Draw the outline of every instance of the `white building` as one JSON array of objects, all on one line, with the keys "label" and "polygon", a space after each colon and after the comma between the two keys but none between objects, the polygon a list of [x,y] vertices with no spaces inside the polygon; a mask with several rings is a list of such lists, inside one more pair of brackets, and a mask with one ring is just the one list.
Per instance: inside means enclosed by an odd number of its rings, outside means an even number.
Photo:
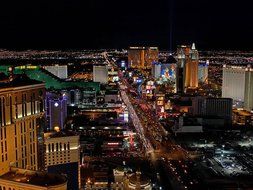
[{"label": "white building", "polygon": [[60,78],[61,79],[66,79],[68,76],[68,70],[67,65],[55,65],[51,66],[45,66],[45,69],[54,75]]},{"label": "white building", "polygon": [[239,66],[228,66],[224,65],[223,68],[223,74],[222,93],[222,97],[225,98],[232,98],[234,102],[242,102],[244,101],[245,87],[245,67]]},{"label": "white building", "polygon": [[79,189],[80,187],[80,166],[79,168],[80,162],[80,153],[79,136],[71,132],[51,132],[47,133],[44,133],[45,160],[45,167],[49,173],[58,173],[65,174],[68,178],[68,188],[71,189]]},{"label": "white building", "polygon": [[208,64],[206,63],[200,63],[198,67],[198,78],[199,82],[203,83],[207,83],[208,81]]},{"label": "white building", "polygon": [[244,107],[247,111],[251,111],[253,108],[253,69],[248,67],[246,70],[245,77],[245,90],[244,103]]},{"label": "white building", "polygon": [[94,65],[93,68],[93,82],[99,82],[105,84],[109,83],[108,82],[108,66],[106,65],[102,65],[102,64],[100,65]]},{"label": "white building", "polygon": [[161,64],[160,63],[156,63],[152,65],[152,76],[157,79],[158,78],[161,76]]}]

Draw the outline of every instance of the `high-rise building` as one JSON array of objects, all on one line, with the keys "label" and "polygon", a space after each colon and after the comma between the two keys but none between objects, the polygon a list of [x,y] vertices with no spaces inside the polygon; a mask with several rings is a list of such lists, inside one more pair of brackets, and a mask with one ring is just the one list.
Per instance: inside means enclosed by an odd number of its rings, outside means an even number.
[{"label": "high-rise building", "polygon": [[232,120],[232,108],[233,102],[231,98],[216,98],[198,97],[194,97],[192,100],[192,106],[191,113],[195,116],[211,117],[215,116],[216,117],[222,118],[227,121],[226,122],[227,124],[231,124]]},{"label": "high-rise building", "polygon": [[63,90],[61,91],[62,95],[62,96],[66,97],[67,101],[67,105],[73,107],[80,107],[78,108],[90,107],[95,106],[97,103],[96,99],[97,97],[97,93],[96,89],[88,87],[87,88],[83,88]]},{"label": "high-rise building", "polygon": [[253,109],[253,69],[249,66],[248,66],[245,73],[245,84],[244,101],[244,108],[248,111],[252,111]]},{"label": "high-rise building", "polygon": [[130,47],[128,50],[128,65],[132,68],[144,68],[145,62],[145,47]]},{"label": "high-rise building", "polygon": [[176,74],[177,60],[171,55],[170,55],[167,60],[161,63],[156,63],[152,64],[152,74],[155,79],[156,77],[156,79],[161,77],[163,81],[171,81],[175,82],[176,78]]},{"label": "high-rise building", "polygon": [[186,66],[186,62],[188,55],[189,57],[189,52],[190,48],[191,47],[187,46],[182,45],[177,48],[177,55],[178,63],[176,73],[176,81],[177,93],[183,93],[185,90]]},{"label": "high-rise building", "polygon": [[231,98],[206,98],[203,105],[203,114],[207,116],[217,116],[222,117],[230,121],[232,120],[232,108],[233,102]]},{"label": "high-rise building", "polygon": [[158,47],[147,47],[145,51],[145,65],[144,63],[145,68],[149,68],[150,69],[152,65],[152,63],[156,62],[158,61],[159,53]]},{"label": "high-rise building", "polygon": [[64,174],[67,176],[68,180],[68,189],[79,189],[80,187],[80,173],[79,162],[80,158],[79,141],[79,136],[71,132],[65,132],[59,131],[61,132],[53,132],[45,133],[44,136],[45,158],[45,166],[48,172],[51,173],[60,174]]},{"label": "high-rise building", "polygon": [[194,97],[192,100],[192,105],[193,109],[192,111],[193,115],[205,116],[221,116],[230,119],[232,118],[232,99],[230,98],[214,98],[202,97],[198,96],[200,97]]},{"label": "high-rise building", "polygon": [[176,69],[176,92],[179,93],[183,93],[185,88],[183,87],[185,86],[184,83],[184,67],[181,67],[179,64]]},{"label": "high-rise building", "polygon": [[152,78],[153,76],[156,80],[157,79],[161,77],[161,63],[157,62],[157,63],[152,64]]},{"label": "high-rise building", "polygon": [[197,97],[193,97],[192,100],[192,106],[190,110],[190,113],[194,116],[200,116],[204,115],[205,109],[204,111],[204,107],[203,105],[206,98],[207,97],[199,96],[195,96]]},{"label": "high-rise building", "polygon": [[234,102],[242,102],[244,101],[245,85],[245,67],[239,66],[228,66],[224,65],[223,68],[223,72],[222,91],[222,97],[225,98],[232,98]]},{"label": "high-rise building", "polygon": [[152,66],[152,63],[157,62],[158,62],[158,56],[159,52],[157,47],[130,47],[128,51],[128,65],[132,68],[144,69],[149,68],[149,70]]},{"label": "high-rise building", "polygon": [[45,69],[54,75],[60,78],[60,79],[64,79],[68,78],[68,70],[67,65],[52,65],[48,66],[45,66]]},{"label": "high-rise building", "polygon": [[207,62],[203,62],[199,64],[198,69],[198,78],[199,82],[203,83],[207,83],[208,81],[208,64],[209,66],[208,60]]},{"label": "high-rise building", "polygon": [[[196,50],[195,45],[193,42],[192,46],[187,46],[183,45],[178,47],[177,51],[178,63],[178,68],[182,68],[177,70],[179,71],[178,72],[179,78],[183,78],[184,84],[183,85],[178,82],[178,84],[181,88],[182,85],[184,89],[183,88],[184,92],[187,88],[194,89],[198,87],[198,73],[199,55],[197,49]],[[178,86],[179,90],[180,92],[181,90]],[[181,76],[179,76],[183,74],[183,77]]]},{"label": "high-rise building", "polygon": [[9,80],[5,82],[0,82],[0,153],[0,176],[8,172],[9,172],[9,166],[20,167],[18,168],[37,170],[42,168],[42,164],[39,160],[40,149],[38,145],[39,144],[38,140],[40,135],[41,124],[44,117],[45,84],[31,79],[30,79],[25,75],[17,75],[13,76],[11,75]]},{"label": "high-rise building", "polygon": [[99,82],[103,84],[107,84],[108,82],[108,66],[104,64],[99,64],[101,65],[94,65],[93,68],[93,82]]},{"label": "high-rise building", "polygon": [[46,112],[47,126],[47,130],[52,130],[56,127],[58,127],[61,129],[65,128],[64,127],[65,120],[67,117],[67,96],[66,96],[63,94],[58,93],[54,92],[47,92],[46,95]]},{"label": "high-rise building", "polygon": [[199,57],[198,52],[195,47],[195,45],[194,43],[190,49],[189,53],[189,57],[186,62],[186,79],[185,84],[186,88],[197,88],[198,86],[198,71]]}]

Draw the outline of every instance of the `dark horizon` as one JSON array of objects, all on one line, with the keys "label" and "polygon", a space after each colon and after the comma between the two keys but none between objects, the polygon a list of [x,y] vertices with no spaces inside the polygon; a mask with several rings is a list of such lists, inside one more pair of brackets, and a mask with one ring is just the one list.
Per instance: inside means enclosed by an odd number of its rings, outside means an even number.
[{"label": "dark horizon", "polygon": [[[120,49],[135,45],[148,46],[157,46],[162,50],[169,50],[170,45],[175,50],[176,46],[180,44],[190,44],[194,42],[199,50],[249,50],[253,49],[253,40],[252,36],[253,30],[253,13],[251,10],[251,3],[218,2],[218,0],[208,1],[194,0],[196,1],[178,0],[161,0],[156,2],[140,0],[138,1],[130,0],[123,2],[113,0],[109,1],[89,0],[84,1],[80,0],[56,0],[52,2],[48,0],[32,2],[34,1],[21,2],[15,0],[2,3],[0,13],[1,23],[0,48],[13,49],[106,49]],[[172,32],[172,44],[170,41],[171,30]]]}]

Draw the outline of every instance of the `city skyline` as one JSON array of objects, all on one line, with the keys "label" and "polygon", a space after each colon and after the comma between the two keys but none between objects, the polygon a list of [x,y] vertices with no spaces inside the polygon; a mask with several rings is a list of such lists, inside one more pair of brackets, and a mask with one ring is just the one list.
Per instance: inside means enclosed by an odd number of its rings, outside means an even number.
[{"label": "city skyline", "polygon": [[0,190],[10,189],[95,190],[107,189],[118,190],[152,190],[187,189],[191,190],[206,189],[232,189],[253,187],[251,179],[253,175],[253,142],[253,104],[252,100],[253,84],[252,54],[241,51],[219,51],[199,52],[198,46],[194,44],[178,46],[177,53],[173,54],[159,50],[159,47],[141,47],[131,46],[128,50],[46,51],[0,51],[1,64],[0,73]]},{"label": "city skyline", "polygon": [[1,7],[1,17],[2,23],[0,40],[1,42],[0,48],[17,49],[45,49],[56,48],[60,49],[77,48],[97,49],[102,48],[126,48],[131,45],[146,45],[158,46],[162,49],[170,49],[170,45],[174,51],[177,45],[182,44],[190,44],[195,41],[199,49],[251,49],[253,42],[251,35],[253,31],[252,19],[253,15],[250,9],[252,3],[248,2],[243,3],[212,1],[188,1],[184,0],[178,1],[172,0],[168,1],[162,0],[154,2],[141,0],[137,1],[130,0],[123,2],[90,0],[85,2],[80,0],[72,1],[51,1],[47,0],[39,2],[25,1],[27,2],[20,2],[15,0],[12,2],[4,2]]},{"label": "city skyline", "polygon": [[157,1],[131,0],[125,1],[107,0],[54,0],[22,1],[13,0],[2,2],[0,6],[0,19],[1,23],[0,38],[0,190],[184,190],[210,190],[253,189],[253,120],[253,37],[253,14],[250,2],[229,2],[214,0],[161,0]]}]

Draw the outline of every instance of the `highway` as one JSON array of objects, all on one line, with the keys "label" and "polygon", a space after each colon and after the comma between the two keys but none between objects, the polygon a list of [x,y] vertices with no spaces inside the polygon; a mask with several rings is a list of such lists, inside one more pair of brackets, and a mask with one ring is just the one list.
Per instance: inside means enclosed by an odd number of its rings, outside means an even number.
[{"label": "highway", "polygon": [[[143,99],[139,99],[130,93],[129,92],[134,90],[130,84],[120,74],[122,85],[121,83],[120,88],[122,99],[128,108],[131,117],[134,125],[146,150],[147,160],[148,158],[154,167],[154,172],[157,172],[159,178],[159,163],[162,164],[163,172],[167,173],[166,174],[166,181],[169,181],[173,188],[177,190],[188,189],[192,189],[195,184],[189,175],[187,168],[182,171],[180,170],[173,169],[171,165],[171,161],[178,162],[181,166],[181,162],[189,160],[188,153],[181,146],[177,145],[173,138],[172,139],[171,134],[166,131],[165,130],[156,117],[152,110],[152,106],[148,106],[151,110],[142,110],[141,104],[149,105],[150,103]],[[183,166],[187,167],[187,163]]]},{"label": "highway", "polygon": [[[145,149],[146,157],[151,162],[154,167],[154,172],[157,173],[158,182],[160,178],[160,174],[159,163],[162,164],[163,172],[167,173],[166,178],[162,183],[164,184],[168,183],[172,184],[173,189],[179,190],[186,189],[193,189],[189,187],[193,181],[188,174],[190,173],[187,168],[187,164],[185,162],[182,166],[182,162],[189,160],[188,152],[184,150],[181,146],[177,145],[170,133],[166,131],[158,120],[155,114],[152,109],[152,103],[148,102],[144,99],[139,99],[136,95],[132,95],[130,91],[136,91],[128,82],[123,76],[123,74],[119,71],[119,77],[121,82],[120,87],[120,91],[121,97],[123,101],[127,107],[134,126],[143,146]],[[150,109],[145,111],[142,109],[141,104],[148,105]],[[174,168],[173,164],[179,166],[179,170],[173,169]],[[182,169],[180,169],[181,167],[186,167]],[[170,162],[174,160],[174,163]]]},{"label": "highway", "polygon": [[149,140],[145,137],[144,132],[143,126],[142,125],[139,119],[139,118],[136,113],[135,110],[132,105],[125,91],[125,90],[127,87],[123,85],[120,85],[121,93],[122,100],[123,100],[127,107],[134,126],[139,136],[142,141],[142,143],[146,150],[146,153],[150,153],[154,151],[154,149],[152,145]]},{"label": "highway", "polygon": [[[120,85],[121,95],[123,100],[128,107],[131,118],[132,118],[137,131],[140,134],[143,144],[147,144],[148,150],[147,148],[147,153],[155,152],[156,156],[155,156],[158,160],[160,157],[164,157],[168,159],[179,159],[186,160],[189,158],[187,152],[183,148],[176,144],[174,140],[171,136],[172,135],[165,130],[156,117],[151,109],[146,111],[141,109],[141,104],[150,104],[146,100],[135,97],[128,93],[131,88],[131,92],[136,90],[128,83],[126,79],[122,77],[122,74],[119,74],[122,84]],[[135,104],[135,107],[131,106]],[[153,106],[148,106],[151,107]]]}]

